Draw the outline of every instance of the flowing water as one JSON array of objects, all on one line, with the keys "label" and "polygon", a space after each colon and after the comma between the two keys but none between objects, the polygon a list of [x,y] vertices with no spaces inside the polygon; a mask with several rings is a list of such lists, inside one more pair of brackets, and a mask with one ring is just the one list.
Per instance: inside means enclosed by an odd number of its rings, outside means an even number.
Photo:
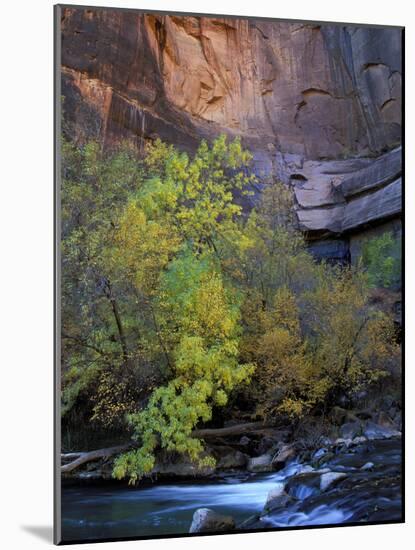
[{"label": "flowing water", "polygon": [[[311,466],[293,462],[279,472],[268,474],[231,474],[209,481],[193,480],[132,487],[108,484],[102,485],[64,485],[62,489],[62,532],[64,541],[120,537],[151,536],[188,533],[194,511],[198,508],[210,508],[219,513],[233,516],[237,525],[254,515],[259,515],[263,509],[269,492],[277,483],[290,481],[297,474],[311,471]],[[281,528],[289,526],[336,524],[359,521],[370,521],[401,520],[400,466],[401,462],[401,440],[385,440],[362,445],[347,453],[340,453],[325,465],[333,471],[346,473],[347,477],[337,486],[324,492],[306,482],[307,476],[301,476],[305,480],[293,486],[292,493],[297,499],[286,507],[262,517],[251,520],[246,528]],[[371,471],[363,471],[359,468],[370,461],[375,465]]]}]

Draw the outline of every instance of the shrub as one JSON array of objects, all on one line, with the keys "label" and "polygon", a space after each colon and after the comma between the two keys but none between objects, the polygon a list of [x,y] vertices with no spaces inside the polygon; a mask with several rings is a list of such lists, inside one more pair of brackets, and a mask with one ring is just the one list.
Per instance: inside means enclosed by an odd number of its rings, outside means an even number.
[{"label": "shrub", "polygon": [[388,288],[400,284],[401,272],[401,238],[393,236],[391,232],[386,232],[382,235],[371,239],[363,246],[362,260],[363,264],[367,271],[369,283],[371,287],[381,287]]}]

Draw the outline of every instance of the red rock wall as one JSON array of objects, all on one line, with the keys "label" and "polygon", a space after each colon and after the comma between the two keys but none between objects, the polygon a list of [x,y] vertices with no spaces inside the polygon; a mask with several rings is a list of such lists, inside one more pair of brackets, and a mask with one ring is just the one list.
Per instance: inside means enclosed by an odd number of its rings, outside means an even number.
[{"label": "red rock wall", "polygon": [[[79,141],[88,136],[98,137],[106,146],[127,137],[141,148],[145,140],[160,137],[190,151],[202,137],[212,138],[222,132],[241,136],[254,153],[257,173],[272,172],[295,187],[303,228],[318,235],[342,233],[344,205],[350,200],[342,190],[343,179],[350,179],[350,172],[362,170],[376,157],[399,146],[401,139],[401,29],[291,23],[266,20],[154,15],[106,9],[63,8],[62,13],[62,89],[70,131]],[[376,192],[391,180],[376,187]],[[399,169],[392,179],[398,179]]]}]

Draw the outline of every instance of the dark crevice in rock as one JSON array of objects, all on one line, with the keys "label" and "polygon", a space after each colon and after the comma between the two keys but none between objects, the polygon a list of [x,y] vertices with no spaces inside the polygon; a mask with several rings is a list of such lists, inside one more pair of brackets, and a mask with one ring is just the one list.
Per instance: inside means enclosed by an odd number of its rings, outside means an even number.
[{"label": "dark crevice in rock", "polygon": [[395,98],[391,98],[387,100],[380,106],[380,109],[381,111],[385,109],[385,107],[386,107],[395,102],[396,100]]},{"label": "dark crevice in rock", "polygon": [[383,63],[369,62],[367,63],[365,63],[362,67],[362,71],[366,71],[375,68],[379,68],[386,67],[387,69],[387,65]]},{"label": "dark crevice in rock", "polygon": [[330,96],[333,95],[329,92],[328,91],[317,88],[309,88],[307,89],[302,91],[301,93],[304,97],[308,98],[309,97],[321,95],[326,95]]},{"label": "dark crevice in rock", "polygon": [[290,175],[290,179],[293,180],[299,181],[299,182],[303,181],[307,181],[309,179],[302,174],[298,173],[294,173]]}]

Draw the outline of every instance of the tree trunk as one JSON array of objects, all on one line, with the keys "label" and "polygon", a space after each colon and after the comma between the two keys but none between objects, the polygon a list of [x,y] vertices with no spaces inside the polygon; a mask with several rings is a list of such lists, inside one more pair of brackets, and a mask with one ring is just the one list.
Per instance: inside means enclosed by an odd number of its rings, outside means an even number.
[{"label": "tree trunk", "polygon": [[111,284],[109,280],[105,280],[105,285],[103,290],[105,295],[110,303],[115,320],[117,326],[119,337],[120,342],[122,350],[125,365],[128,361],[128,350],[127,343],[124,331],[123,325],[119,311],[118,305],[112,293],[112,288]]},{"label": "tree trunk", "polygon": [[211,428],[195,430],[192,432],[192,436],[200,438],[219,437],[232,436],[237,435],[241,435],[252,432],[259,431],[266,428],[274,427],[274,425],[270,423],[258,422],[250,422],[252,423],[238,424],[234,425],[223,428]]}]

